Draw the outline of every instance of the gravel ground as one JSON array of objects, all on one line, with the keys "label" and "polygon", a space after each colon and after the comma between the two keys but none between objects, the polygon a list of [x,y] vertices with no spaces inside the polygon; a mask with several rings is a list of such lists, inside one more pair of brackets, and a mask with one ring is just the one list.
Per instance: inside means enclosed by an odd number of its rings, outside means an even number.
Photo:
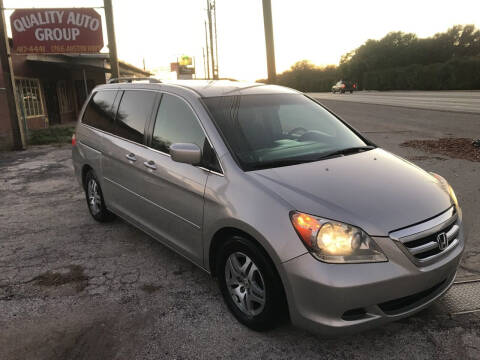
[{"label": "gravel ground", "polygon": [[476,146],[473,139],[465,138],[445,138],[430,140],[412,140],[402,143],[401,146],[413,147],[429,153],[446,155],[451,158],[464,159],[476,162],[480,162],[480,146]]},{"label": "gravel ground", "polygon": [[[21,152],[0,153],[0,338],[0,359],[218,359],[222,358],[263,359],[332,358],[375,359],[480,359],[480,312],[454,316],[446,311],[441,301],[417,315],[364,333],[331,339],[304,332],[287,324],[276,330],[264,333],[252,332],[235,321],[223,303],[215,282],[205,273],[140,231],[119,220],[106,224],[97,224],[89,215],[82,191],[73,177],[70,151],[69,147],[40,146]],[[445,176],[455,188],[464,210],[466,230],[469,241],[459,274],[462,279],[480,278],[480,247],[478,215],[480,195],[480,163],[426,153],[414,148],[399,147],[406,140],[451,136],[411,128],[407,131],[384,119],[418,116],[437,116],[444,113],[421,114],[419,110],[411,110],[410,115],[403,109],[361,104],[339,106],[332,102],[328,105],[336,110],[380,145],[410,159],[428,170],[434,170]],[[459,132],[458,137],[473,137]],[[373,122],[371,114],[375,114],[377,122]]]}]

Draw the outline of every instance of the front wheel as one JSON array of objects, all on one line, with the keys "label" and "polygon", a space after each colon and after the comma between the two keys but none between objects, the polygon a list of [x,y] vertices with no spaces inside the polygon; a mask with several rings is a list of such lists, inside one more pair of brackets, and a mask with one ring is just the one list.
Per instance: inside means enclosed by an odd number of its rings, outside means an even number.
[{"label": "front wheel", "polygon": [[281,281],[272,263],[263,250],[251,241],[242,237],[236,236],[226,241],[218,252],[216,264],[216,272],[221,292],[226,303],[232,313],[241,323],[254,330],[261,331],[271,329],[277,326],[279,322],[287,317],[288,311]]}]

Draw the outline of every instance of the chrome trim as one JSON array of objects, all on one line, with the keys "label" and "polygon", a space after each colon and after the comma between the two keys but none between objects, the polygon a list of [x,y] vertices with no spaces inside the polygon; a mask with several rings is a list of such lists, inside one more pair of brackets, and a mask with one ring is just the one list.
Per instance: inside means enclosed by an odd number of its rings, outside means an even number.
[{"label": "chrome trim", "polygon": [[458,245],[459,241],[460,240],[456,239],[449,244],[449,246],[437,254],[431,256],[426,258],[416,260],[422,263],[428,262],[436,258],[449,252],[455,247]]},{"label": "chrome trim", "polygon": [[425,222],[408,227],[397,230],[389,233],[390,238],[399,241],[403,243],[411,241],[419,238],[428,236],[436,232],[449,225],[457,220],[458,216],[455,212],[455,208],[453,206],[441,214]]},{"label": "chrome trim", "polygon": [[161,206],[142,196],[129,189],[106,177],[102,178],[130,193],[153,205],[170,214],[180,219],[194,227],[198,229],[202,228],[198,225],[192,222],[173,212]]},{"label": "chrome trim", "polygon": [[[439,215],[422,223],[391,232],[390,237],[410,260],[418,266],[423,266],[428,265],[433,262],[436,258],[442,257],[448,253],[458,245],[460,241],[457,237],[461,228],[457,223],[459,218],[454,206],[448,209]],[[453,225],[446,235],[449,242],[452,241],[446,248],[433,255],[423,258],[417,258],[418,255],[438,248],[438,241],[433,241],[414,247],[407,247],[407,243],[417,240],[425,238],[441,231]]]},{"label": "chrome trim", "polygon": [[447,233],[446,235],[449,242],[458,235],[460,228],[456,223],[455,225],[453,225],[451,229]]},{"label": "chrome trim", "polygon": [[429,243],[413,248],[408,249],[412,255],[414,255],[428,251],[434,249],[438,247],[438,244],[435,242],[429,242]]},{"label": "chrome trim", "polygon": [[219,176],[224,177],[224,174],[216,172],[216,171],[205,168],[201,166],[197,167],[209,173]]}]

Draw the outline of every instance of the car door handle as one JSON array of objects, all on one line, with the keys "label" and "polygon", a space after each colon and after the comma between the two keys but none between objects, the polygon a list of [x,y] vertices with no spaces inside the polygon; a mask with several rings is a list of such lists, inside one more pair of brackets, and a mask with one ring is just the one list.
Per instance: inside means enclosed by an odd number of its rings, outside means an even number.
[{"label": "car door handle", "polygon": [[130,153],[126,155],[126,158],[131,161],[136,161],[136,157],[135,154],[131,153]]},{"label": "car door handle", "polygon": [[155,170],[156,170],[156,166],[154,161],[150,160],[145,162],[144,161],[144,166],[145,166],[150,169]]}]

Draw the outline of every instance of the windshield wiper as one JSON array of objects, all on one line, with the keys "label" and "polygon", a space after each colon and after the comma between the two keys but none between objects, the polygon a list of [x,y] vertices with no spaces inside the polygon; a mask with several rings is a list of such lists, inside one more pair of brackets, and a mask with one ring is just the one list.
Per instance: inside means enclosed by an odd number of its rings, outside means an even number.
[{"label": "windshield wiper", "polygon": [[252,170],[258,170],[262,169],[279,167],[286,166],[301,164],[302,163],[313,162],[318,160],[318,158],[284,158],[286,159],[281,159],[262,163],[256,164],[252,166]]},{"label": "windshield wiper", "polygon": [[317,160],[320,160],[338,156],[343,156],[357,153],[366,151],[371,150],[375,148],[375,146],[369,145],[365,146],[361,146],[353,147],[337,150],[334,151],[323,155],[317,158]]},{"label": "windshield wiper", "polygon": [[342,156],[356,153],[370,150],[375,148],[375,146],[360,146],[356,147],[352,147],[338,150],[318,156],[312,157],[313,156],[305,157],[286,158],[252,165],[249,170],[259,170],[263,169],[294,165],[322,160],[329,158],[338,156]]}]

